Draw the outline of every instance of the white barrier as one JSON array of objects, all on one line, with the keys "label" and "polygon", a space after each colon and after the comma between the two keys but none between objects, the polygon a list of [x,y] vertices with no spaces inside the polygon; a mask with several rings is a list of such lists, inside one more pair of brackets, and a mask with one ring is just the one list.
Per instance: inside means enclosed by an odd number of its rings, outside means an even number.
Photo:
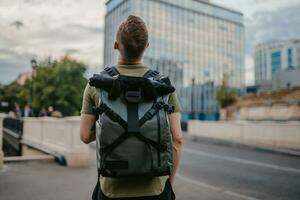
[{"label": "white barrier", "polygon": [[67,162],[67,166],[87,166],[89,163],[89,146],[81,142],[80,137],[80,117],[53,118],[47,117],[42,118],[26,118],[24,119],[22,143],[43,150],[48,151],[55,152],[64,156]]},{"label": "white barrier", "polygon": [[188,131],[190,135],[210,138],[217,139],[244,144],[265,146],[273,148],[280,148],[285,149],[300,150],[300,122],[258,122],[236,121],[226,121],[210,122],[204,121],[192,120],[188,122]]},{"label": "white barrier", "polygon": [[262,106],[242,107],[235,111],[234,110],[232,116],[233,114],[235,120],[254,120],[258,121],[267,120],[288,121],[295,120],[300,120],[300,107],[296,104],[289,105],[283,104],[275,104],[271,106],[266,106],[260,105]]},{"label": "white barrier", "polygon": [[3,166],[3,160],[4,156],[2,148],[3,134],[3,120],[6,116],[6,114],[0,113],[0,170]]}]

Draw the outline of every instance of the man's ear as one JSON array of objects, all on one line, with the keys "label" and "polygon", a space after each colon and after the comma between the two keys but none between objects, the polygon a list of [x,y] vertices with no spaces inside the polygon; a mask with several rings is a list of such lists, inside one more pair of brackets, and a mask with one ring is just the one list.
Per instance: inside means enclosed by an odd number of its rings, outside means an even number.
[{"label": "man's ear", "polygon": [[115,50],[119,49],[119,46],[116,40],[114,43],[114,48]]}]

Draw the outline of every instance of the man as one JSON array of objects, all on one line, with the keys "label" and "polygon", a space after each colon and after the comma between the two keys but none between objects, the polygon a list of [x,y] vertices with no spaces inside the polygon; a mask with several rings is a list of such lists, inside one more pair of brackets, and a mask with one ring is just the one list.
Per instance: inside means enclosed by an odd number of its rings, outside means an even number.
[{"label": "man", "polygon": [[25,117],[34,117],[33,111],[32,110],[29,104],[26,104],[24,108],[24,110],[22,116]]},{"label": "man", "polygon": [[[171,185],[174,183],[175,175],[180,160],[182,141],[182,136],[180,124],[180,108],[178,99],[175,92],[170,95],[168,103],[173,105],[175,108],[173,113],[168,115],[168,118],[173,140],[173,170],[170,176],[164,176],[149,178],[150,177],[140,178],[123,179],[104,177],[100,176],[100,199],[154,199],[160,199],[167,200],[175,198]],[[114,49],[119,50],[118,64],[116,68],[120,74],[130,76],[137,76],[141,77],[150,69],[143,65],[143,54],[145,50],[149,45],[148,40],[148,32],[145,24],[142,19],[136,16],[129,16],[119,27],[114,45]],[[99,106],[99,97],[96,91],[96,88],[87,85],[84,92],[83,99],[83,103],[81,113],[81,140],[87,144],[95,140],[96,136],[95,135],[94,125],[96,121],[96,116],[93,115],[92,106]]]}]

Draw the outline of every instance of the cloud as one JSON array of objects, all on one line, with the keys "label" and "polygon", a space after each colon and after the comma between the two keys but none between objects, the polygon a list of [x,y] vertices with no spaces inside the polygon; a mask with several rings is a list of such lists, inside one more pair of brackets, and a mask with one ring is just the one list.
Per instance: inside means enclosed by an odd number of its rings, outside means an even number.
[{"label": "cloud", "polygon": [[254,47],[259,44],[265,42],[273,40],[281,40],[293,38],[299,38],[300,34],[300,15],[298,14],[300,9],[300,3],[287,6],[279,7],[271,11],[259,11],[254,13],[253,16],[245,18],[246,40],[246,84],[250,85],[254,83],[254,68],[253,55]]},{"label": "cloud", "polygon": [[246,20],[246,29],[248,45],[248,50],[254,49],[252,48],[256,45],[262,42],[273,40],[287,39],[291,38],[295,38],[300,36],[300,17],[299,13],[300,7],[300,3],[292,6],[286,6],[278,9],[274,11],[258,12],[254,14],[254,18],[251,20]]},{"label": "cloud", "polygon": [[93,69],[98,65],[99,71],[102,64],[103,50],[104,8],[104,1],[94,0],[84,1],[86,0],[78,0],[75,2],[71,0],[0,0],[0,41],[1,45],[0,54],[0,83],[7,83],[16,78],[19,73],[25,71],[30,70],[30,65],[29,60],[34,56],[39,60],[43,59],[49,56],[56,58],[68,54],[86,63]]}]

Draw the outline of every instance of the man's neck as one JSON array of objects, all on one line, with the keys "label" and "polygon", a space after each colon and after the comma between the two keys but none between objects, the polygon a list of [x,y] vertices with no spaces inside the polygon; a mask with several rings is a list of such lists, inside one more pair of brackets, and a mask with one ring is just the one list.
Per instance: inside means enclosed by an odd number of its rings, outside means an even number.
[{"label": "man's neck", "polygon": [[132,60],[125,59],[121,58],[119,58],[118,61],[118,65],[136,65],[143,64],[143,60],[142,59]]}]

